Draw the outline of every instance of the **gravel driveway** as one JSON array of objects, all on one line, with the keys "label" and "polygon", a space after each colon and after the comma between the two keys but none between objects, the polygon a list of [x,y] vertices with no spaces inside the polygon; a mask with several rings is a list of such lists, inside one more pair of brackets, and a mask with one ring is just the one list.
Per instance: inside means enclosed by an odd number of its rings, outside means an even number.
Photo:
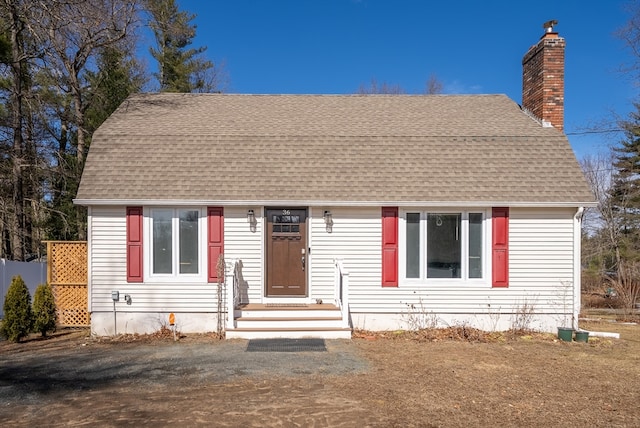
[{"label": "gravel driveway", "polygon": [[358,353],[358,349],[345,340],[325,340],[326,351],[296,352],[247,352],[248,340],[180,342],[160,342],[147,344],[133,343],[96,343],[89,338],[75,342],[72,346],[60,344],[28,349],[27,343],[23,352],[1,353],[0,358],[0,399],[3,406],[41,402],[57,398],[53,392],[57,394],[93,389],[107,385],[126,384],[133,381],[138,386],[187,385],[194,386],[214,383],[221,384],[243,377],[330,375],[352,374],[368,370],[368,363]]}]

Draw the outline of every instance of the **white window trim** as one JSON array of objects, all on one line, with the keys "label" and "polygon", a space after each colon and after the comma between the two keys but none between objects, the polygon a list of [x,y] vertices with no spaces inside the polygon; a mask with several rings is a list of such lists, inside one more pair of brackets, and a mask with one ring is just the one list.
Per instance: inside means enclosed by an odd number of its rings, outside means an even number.
[{"label": "white window trim", "polygon": [[[398,225],[399,238],[398,243],[399,250],[398,265],[399,286],[406,285],[447,285],[491,286],[491,208],[482,209],[438,208],[417,208],[401,208],[399,212]],[[447,214],[461,213],[462,217],[462,231],[463,243],[461,251],[462,278],[426,278],[426,214]],[[483,217],[482,237],[483,243],[482,265],[483,273],[483,278],[466,278],[469,272],[468,258],[469,228],[468,218],[470,213],[481,213]],[[420,213],[420,273],[419,278],[406,278],[406,217],[407,213]]]},{"label": "white window trim", "polygon": [[[157,207],[145,207],[143,211],[144,216],[143,227],[144,269],[144,274],[145,282],[172,283],[182,283],[207,282],[207,244],[205,239],[207,231],[207,214],[206,207],[170,207],[159,206]],[[154,274],[152,270],[153,247],[152,226],[152,213],[156,210],[169,210],[173,211],[172,222],[172,270],[176,273],[168,274]],[[178,244],[178,213],[182,211],[198,211],[198,274],[179,274],[178,257],[179,251]]]}]

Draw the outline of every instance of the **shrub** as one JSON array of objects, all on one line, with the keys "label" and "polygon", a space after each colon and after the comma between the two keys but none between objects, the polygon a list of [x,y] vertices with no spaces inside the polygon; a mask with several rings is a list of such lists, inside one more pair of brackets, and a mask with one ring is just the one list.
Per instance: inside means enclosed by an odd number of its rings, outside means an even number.
[{"label": "shrub", "polygon": [[623,307],[624,305],[622,300],[614,297],[607,297],[603,291],[599,293],[583,293],[581,297],[582,308],[586,309],[599,308],[605,308],[618,309]]},{"label": "shrub", "polygon": [[4,337],[15,342],[19,342],[21,338],[25,337],[31,332],[32,322],[31,296],[25,283],[20,276],[13,276],[10,286],[5,297],[4,310],[4,321],[1,328],[0,334]]},{"label": "shrub", "polygon": [[56,330],[56,309],[55,302],[51,287],[47,284],[40,284],[35,291],[33,302],[33,328],[35,332],[40,332],[44,338],[48,333]]},{"label": "shrub", "polygon": [[640,296],[640,262],[636,261],[628,261],[624,263],[621,263],[617,270],[616,275],[610,278],[610,285],[616,293],[616,298],[620,300],[622,306],[628,314],[632,314],[635,309],[635,305]]}]

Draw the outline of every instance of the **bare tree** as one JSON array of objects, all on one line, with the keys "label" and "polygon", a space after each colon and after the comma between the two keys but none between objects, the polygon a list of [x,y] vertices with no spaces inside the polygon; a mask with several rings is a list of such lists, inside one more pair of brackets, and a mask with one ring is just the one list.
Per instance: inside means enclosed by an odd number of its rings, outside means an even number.
[{"label": "bare tree", "polygon": [[590,188],[595,198],[598,203],[597,207],[590,208],[586,208],[583,217],[583,228],[588,235],[592,236],[602,230],[608,230],[607,234],[609,243],[615,242],[618,228],[615,219],[614,210],[609,196],[613,178],[613,153],[609,151],[606,153],[598,153],[585,156],[580,162],[581,167]]},{"label": "bare tree", "polygon": [[29,249],[30,245],[29,223],[25,214],[25,178],[29,156],[27,142],[27,118],[29,114],[26,105],[30,89],[30,73],[28,61],[33,55],[27,48],[26,21],[27,9],[24,2],[19,0],[2,0],[0,7],[3,16],[2,23],[2,34],[8,35],[2,58],[2,62],[7,65],[5,74],[6,78],[2,85],[8,95],[8,130],[7,141],[9,141],[8,160],[10,172],[11,204],[2,204],[6,209],[3,216],[8,224],[8,235],[7,244],[3,245],[9,258],[16,260],[24,260]]},{"label": "bare tree", "polygon": [[[91,99],[88,95],[92,90],[90,76],[90,71],[96,68],[99,56],[106,48],[121,48],[134,45],[130,38],[134,37],[139,18],[139,0],[39,0],[32,2],[34,17],[29,21],[32,35],[43,50],[42,60],[43,64],[40,80],[48,90],[52,105],[58,113],[59,125],[51,127],[58,144],[58,162],[62,169],[70,172],[69,178],[58,173],[58,180],[62,180],[74,194],[82,172],[90,138],[86,115]],[[77,226],[77,239],[85,239],[85,215],[83,207],[76,207],[72,223]],[[72,163],[69,155],[68,145],[75,146],[75,158]]]},{"label": "bare tree", "polygon": [[195,71],[192,76],[196,83],[193,90],[194,93],[223,93],[227,91],[229,86],[230,78],[225,65],[224,61],[213,64],[212,67]]},{"label": "bare tree", "polygon": [[428,79],[425,85],[425,94],[441,94],[443,91],[444,86],[442,82],[439,80],[435,74],[431,74]]},{"label": "bare tree", "polygon": [[634,197],[636,186],[621,185],[619,172],[614,166],[617,162],[616,153],[612,150],[605,154],[596,154],[584,157],[581,161],[581,167],[598,204],[596,208],[586,208],[583,219],[583,264],[604,283],[613,288],[623,307],[632,310],[640,294],[640,259],[636,246],[637,227],[636,220],[630,220],[630,217],[637,217],[635,206],[637,202]]},{"label": "bare tree", "polygon": [[625,25],[617,31],[617,35],[625,44],[631,55],[631,60],[625,64],[622,65],[620,70],[623,74],[630,75],[637,82],[638,77],[640,77],[640,5],[636,2],[630,2],[626,7],[630,17]]},{"label": "bare tree", "polygon": [[[583,223],[582,256],[587,275],[596,274],[602,283],[607,284],[616,291],[624,306],[631,309],[640,295],[640,164],[638,160],[640,145],[640,105],[635,103],[636,111],[630,114],[628,118],[622,118],[615,112],[609,112],[609,117],[598,123],[585,127],[584,131],[601,134],[603,138],[616,138],[608,154],[586,156],[581,163],[584,174],[598,203],[595,209],[586,209]],[[640,76],[640,6],[636,1],[628,5],[629,19],[624,27],[619,30],[617,35],[625,44],[630,54],[630,60],[619,70],[636,82]]]},{"label": "bare tree", "polygon": [[[368,85],[361,84],[356,93],[361,95],[380,94],[385,94],[398,95],[408,93],[399,85],[386,82],[379,83],[374,77]],[[431,74],[425,83],[425,88],[423,93],[427,95],[438,94],[442,93],[444,85],[437,77],[435,74]]]},{"label": "bare tree", "polygon": [[391,94],[395,95],[407,93],[400,85],[383,82],[379,84],[375,78],[373,78],[368,85],[361,84],[356,93],[360,95],[383,94]]},{"label": "bare tree", "polygon": [[83,75],[88,65],[95,57],[100,49],[110,46],[114,46],[132,33],[138,21],[138,2],[134,0],[41,0],[37,2],[40,8],[40,15],[33,23],[34,34],[39,35],[42,46],[46,47],[47,66],[56,77],[62,90],[71,94],[73,120],[77,141],[77,157],[79,168],[83,167],[87,144],[87,134],[84,114],[87,107],[84,97],[87,89],[87,83]]}]

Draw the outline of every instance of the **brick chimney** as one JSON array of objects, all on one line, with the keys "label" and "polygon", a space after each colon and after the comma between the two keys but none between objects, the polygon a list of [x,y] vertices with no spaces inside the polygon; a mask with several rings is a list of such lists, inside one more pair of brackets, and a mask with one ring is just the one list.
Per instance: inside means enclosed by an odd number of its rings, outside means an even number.
[{"label": "brick chimney", "polygon": [[523,67],[523,82],[522,107],[531,114],[542,121],[543,126],[552,126],[563,132],[564,120],[564,73],[565,39],[561,37],[553,30],[553,26],[558,24],[556,20],[546,22],[543,26],[545,32],[536,45],[532,46],[524,56],[522,61]]}]

